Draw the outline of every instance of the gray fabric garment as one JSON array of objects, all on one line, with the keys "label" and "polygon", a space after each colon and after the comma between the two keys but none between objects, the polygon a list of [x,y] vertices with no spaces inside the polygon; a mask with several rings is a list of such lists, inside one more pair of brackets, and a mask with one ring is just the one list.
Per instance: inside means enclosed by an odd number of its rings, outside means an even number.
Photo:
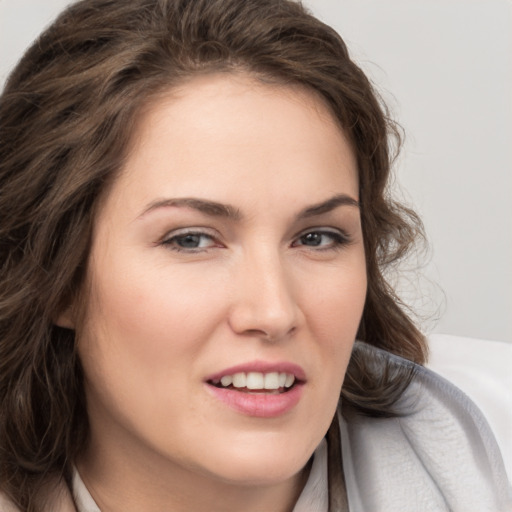
[{"label": "gray fabric garment", "polygon": [[[384,512],[403,511],[426,512],[512,512],[512,492],[497,444],[488,424],[482,414],[466,395],[440,376],[422,367],[416,367],[415,377],[397,406],[410,413],[398,418],[378,419],[352,415],[340,421],[343,458],[350,512]],[[393,365],[411,365],[400,358],[386,354]]]}]

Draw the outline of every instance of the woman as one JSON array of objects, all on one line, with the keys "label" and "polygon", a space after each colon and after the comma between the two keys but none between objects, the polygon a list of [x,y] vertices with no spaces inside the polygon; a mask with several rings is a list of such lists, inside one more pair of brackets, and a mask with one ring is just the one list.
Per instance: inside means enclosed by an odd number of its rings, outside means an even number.
[{"label": "woman", "polygon": [[459,392],[421,367],[426,357],[426,343],[385,281],[383,271],[405,254],[421,227],[415,214],[392,201],[386,191],[390,164],[389,139],[397,135],[364,74],[351,61],[341,38],[294,2],[271,0],[84,0],[69,8],[33,45],[10,77],[1,100],[0,209],[1,213],[0,482],[2,510],[53,511],[227,510],[269,511],[506,510],[510,503],[506,478],[494,440],[479,413]]}]

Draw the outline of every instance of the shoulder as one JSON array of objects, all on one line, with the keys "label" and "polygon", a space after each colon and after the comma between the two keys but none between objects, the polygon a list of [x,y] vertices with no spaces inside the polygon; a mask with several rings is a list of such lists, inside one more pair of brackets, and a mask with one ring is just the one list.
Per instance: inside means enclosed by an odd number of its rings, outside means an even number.
[{"label": "shoulder", "polygon": [[[496,512],[512,510],[509,485],[500,453],[493,435],[482,413],[464,393],[434,372],[413,364],[413,376],[411,382],[397,405],[399,416],[391,418],[372,418],[351,414],[341,420],[343,459],[349,494],[352,494],[353,510],[386,512],[412,506],[416,511],[491,511]],[[390,367],[411,367],[412,362],[373,348]],[[361,482],[365,482],[365,487],[361,489]]]}]

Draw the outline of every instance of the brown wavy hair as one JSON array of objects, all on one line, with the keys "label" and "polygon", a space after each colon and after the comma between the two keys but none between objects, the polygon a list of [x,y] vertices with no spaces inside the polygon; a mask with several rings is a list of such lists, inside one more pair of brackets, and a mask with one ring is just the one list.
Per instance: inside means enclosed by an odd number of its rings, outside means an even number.
[{"label": "brown wavy hair", "polygon": [[[244,71],[263,81],[284,84],[298,84],[322,94],[352,144],[358,161],[361,210],[368,280],[368,291],[358,337],[367,343],[423,364],[426,354],[425,341],[382,274],[405,255],[422,228],[416,214],[390,199],[388,186],[393,150],[400,137],[367,77],[350,58],[344,42],[335,31],[310,15],[298,2],[282,0],[83,0],[65,10],[28,50],[10,76],[0,99],[0,487],[23,511],[41,511],[40,495],[51,476],[70,483],[72,463],[87,441],[88,429],[81,365],[76,353],[74,332],[54,326],[55,316],[83,290],[92,228],[100,199],[123,166],[139,110],[156,95],[201,73]],[[376,372],[369,352],[361,349],[353,354],[342,391],[343,404],[364,413],[379,416],[393,414],[393,404],[411,380],[410,372],[394,373]],[[342,499],[342,470],[336,442],[336,421],[330,431],[330,481],[331,511]]]}]

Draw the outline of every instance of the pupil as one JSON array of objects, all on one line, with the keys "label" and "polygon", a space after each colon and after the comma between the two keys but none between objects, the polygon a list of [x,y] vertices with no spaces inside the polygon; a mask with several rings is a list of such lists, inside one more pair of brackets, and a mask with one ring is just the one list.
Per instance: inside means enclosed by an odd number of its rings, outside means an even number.
[{"label": "pupil", "polygon": [[178,242],[181,247],[188,248],[197,248],[199,245],[200,241],[200,237],[199,235],[195,235],[189,234],[191,235],[186,235],[182,237],[178,240]]},{"label": "pupil", "polygon": [[319,233],[309,233],[302,237],[303,243],[308,245],[315,246],[319,246],[321,243],[322,239],[322,235]]}]

